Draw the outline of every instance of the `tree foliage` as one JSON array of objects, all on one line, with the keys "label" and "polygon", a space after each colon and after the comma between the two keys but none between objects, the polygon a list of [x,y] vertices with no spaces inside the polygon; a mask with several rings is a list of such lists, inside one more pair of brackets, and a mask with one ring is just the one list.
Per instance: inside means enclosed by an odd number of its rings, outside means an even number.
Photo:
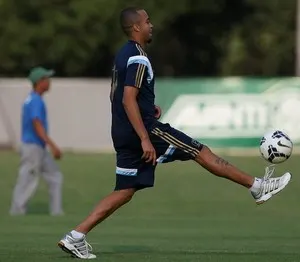
[{"label": "tree foliage", "polygon": [[119,13],[121,9],[129,5],[136,5],[145,8],[148,12],[154,25],[154,41],[149,50],[155,65],[156,73],[161,76],[206,76],[229,75],[286,75],[294,73],[296,0],[217,0],[213,1],[185,0],[175,2],[171,0],[134,1],[112,0],[49,0],[45,1],[37,0],[0,0],[0,75],[11,76],[25,75],[32,66],[41,65],[55,68],[60,76],[93,76],[100,77],[109,75],[112,61],[115,52],[125,40],[118,23]]}]

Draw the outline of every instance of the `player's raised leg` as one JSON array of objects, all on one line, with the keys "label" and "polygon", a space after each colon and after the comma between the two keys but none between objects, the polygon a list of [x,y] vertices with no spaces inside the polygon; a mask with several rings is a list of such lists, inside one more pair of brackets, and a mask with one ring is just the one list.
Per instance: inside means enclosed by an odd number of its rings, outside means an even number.
[{"label": "player's raised leg", "polygon": [[262,178],[255,178],[245,173],[227,161],[216,155],[207,147],[203,146],[202,150],[198,154],[195,159],[196,162],[209,171],[215,175],[221,177],[225,178],[244,186],[249,189],[257,204],[261,204],[270,199],[274,195],[281,191],[289,182],[291,178],[291,174],[287,172],[283,175],[275,178],[270,178],[274,171],[274,167],[273,169],[267,168],[265,174]]},{"label": "player's raised leg", "polygon": [[214,154],[207,146],[203,146],[201,150],[197,155],[195,159],[196,162],[198,163],[203,167],[212,173],[217,176],[226,178],[243,186],[247,188],[251,188],[252,186],[258,179],[255,178],[238,169],[238,168],[234,166],[227,161],[220,157]]},{"label": "player's raised leg", "polygon": [[261,178],[254,177],[249,175],[215,154],[206,146],[193,139],[182,132],[174,128],[167,124],[158,123],[156,127],[152,130],[152,134],[167,142],[176,148],[172,156],[167,156],[172,160],[188,160],[193,159],[195,161],[214,175],[228,179],[249,189],[257,204],[261,204],[270,199],[274,195],[281,191],[289,182],[291,178],[291,173],[286,173],[280,177],[275,178],[271,178],[275,168],[267,168],[263,177]]}]

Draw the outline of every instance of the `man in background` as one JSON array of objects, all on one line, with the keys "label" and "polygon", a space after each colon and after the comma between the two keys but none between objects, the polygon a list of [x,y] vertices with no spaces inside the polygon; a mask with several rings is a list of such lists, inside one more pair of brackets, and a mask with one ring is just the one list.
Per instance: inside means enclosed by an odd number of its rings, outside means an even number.
[{"label": "man in background", "polygon": [[[33,88],[25,100],[22,109],[21,138],[22,142],[21,147],[21,161],[17,181],[13,193],[13,197],[10,212],[11,215],[22,215],[26,214],[28,201],[33,195],[38,185],[39,177],[41,174],[48,184],[50,201],[50,215],[63,215],[62,204],[62,175],[53,158],[60,159],[62,154],[58,147],[48,135],[48,122],[46,105],[43,99],[43,95],[50,89],[50,77],[54,75],[54,71],[39,67],[32,69],[28,77],[31,83]],[[46,150],[48,146],[53,156]]]}]

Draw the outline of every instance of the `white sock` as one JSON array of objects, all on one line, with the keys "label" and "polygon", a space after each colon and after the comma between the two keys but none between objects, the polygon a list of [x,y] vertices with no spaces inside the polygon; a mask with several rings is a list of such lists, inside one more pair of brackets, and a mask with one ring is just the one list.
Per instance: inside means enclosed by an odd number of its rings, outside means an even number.
[{"label": "white sock", "polygon": [[73,230],[71,231],[71,235],[75,238],[79,239],[84,237],[85,235],[83,233]]},{"label": "white sock", "polygon": [[253,184],[251,188],[250,187],[250,191],[255,193],[259,191],[261,186],[262,180],[263,179],[257,178],[255,177],[254,183]]}]

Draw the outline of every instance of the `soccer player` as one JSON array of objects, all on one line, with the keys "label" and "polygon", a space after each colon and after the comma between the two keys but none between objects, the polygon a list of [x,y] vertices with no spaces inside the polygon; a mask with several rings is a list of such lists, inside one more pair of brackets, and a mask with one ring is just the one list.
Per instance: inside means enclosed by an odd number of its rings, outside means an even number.
[{"label": "soccer player", "polygon": [[[46,180],[49,189],[50,207],[50,215],[63,215],[61,195],[62,187],[62,175],[53,159],[57,159],[61,158],[61,151],[51,139],[48,135],[48,121],[46,105],[42,97],[50,89],[50,77],[54,74],[54,70],[48,70],[41,67],[37,67],[32,69],[29,75],[29,79],[34,87],[25,100],[22,109],[22,131],[21,160],[19,172],[15,188],[14,189],[12,203],[10,211],[10,215],[24,215],[27,211],[27,203],[34,193],[37,187],[40,174]],[[47,145],[52,150],[53,157],[47,151]]]},{"label": "soccer player", "polygon": [[157,163],[165,163],[177,160],[193,160],[216,176],[228,179],[244,187],[249,190],[257,204],[262,204],[284,188],[290,182],[291,174],[287,173],[277,178],[270,178],[271,172],[267,172],[263,178],[253,177],[245,173],[215,154],[206,146],[167,124],[160,123],[158,119],[160,115],[160,109],[155,106],[154,83],[154,72],[150,61],[145,50],[146,46],[152,39],[152,25],[145,10],[137,8],[126,8],[121,12],[120,21],[123,30],[128,37],[128,41],[120,50],[116,56],[114,63],[110,97],[112,105],[112,122],[111,133],[117,158],[116,177],[116,183],[114,191],[102,200],[95,208],[88,217],[60,240],[58,244],[62,249],[76,257],[84,259],[92,259],[96,257],[91,251],[91,247],[86,240],[86,236],[94,227],[112,214],[119,208],[131,200],[137,191],[154,186],[154,174]]}]

